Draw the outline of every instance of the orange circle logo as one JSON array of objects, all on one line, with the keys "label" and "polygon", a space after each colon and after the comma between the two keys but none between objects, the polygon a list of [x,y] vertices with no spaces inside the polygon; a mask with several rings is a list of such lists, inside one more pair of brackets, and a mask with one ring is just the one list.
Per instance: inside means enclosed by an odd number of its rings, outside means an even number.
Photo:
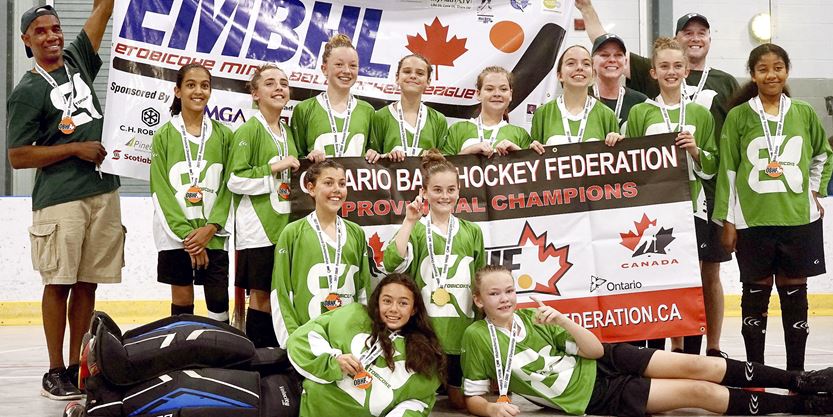
[{"label": "orange circle logo", "polygon": [[505,53],[513,53],[520,49],[524,41],[524,33],[522,27],[518,24],[512,21],[501,21],[494,24],[490,31],[489,37],[491,42],[495,48]]}]

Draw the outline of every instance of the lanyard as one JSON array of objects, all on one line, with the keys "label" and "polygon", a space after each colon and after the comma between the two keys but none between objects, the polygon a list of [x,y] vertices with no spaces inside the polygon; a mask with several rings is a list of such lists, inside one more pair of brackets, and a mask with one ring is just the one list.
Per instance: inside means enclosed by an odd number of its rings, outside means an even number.
[{"label": "lanyard", "polygon": [[405,127],[405,120],[401,102],[400,100],[395,106],[397,110],[399,128],[400,130],[400,138],[403,149],[407,156],[417,156],[418,154],[419,139],[421,134],[421,124],[423,116],[424,105],[420,102],[414,134],[409,148],[407,144],[407,135]]},{"label": "lanyard", "polygon": [[[680,110],[677,131],[680,132],[684,130],[686,119],[685,114],[686,104],[685,93],[683,89],[681,89]],[[667,128],[668,133],[674,132],[674,128],[673,130],[668,112],[668,111],[664,102],[661,95],[657,97],[657,98],[662,116]]]},{"label": "lanyard", "polygon": [[[623,100],[625,91],[624,87],[619,86],[619,89],[614,111],[618,121],[622,121],[620,116],[623,105]],[[593,93],[596,98],[602,99],[599,92],[598,85],[594,84],[593,87]]]},{"label": "lanyard", "polygon": [[443,288],[446,280],[450,263],[450,259],[452,244],[454,237],[454,230],[457,223],[456,219],[453,215],[449,217],[448,228],[448,232],[444,249],[443,261],[440,268],[435,258],[433,239],[433,232],[431,226],[431,216],[429,212],[426,223],[426,236],[429,258],[432,268],[432,277],[438,288]]},{"label": "lanyard", "polygon": [[[577,136],[577,142],[581,142],[583,138],[590,110],[594,101],[595,100],[588,96],[586,100],[581,121],[580,122],[579,130]],[[557,102],[563,112],[562,116],[562,120],[565,136],[567,137],[568,143],[573,143],[573,139],[567,115],[568,112],[562,95],[558,97]]]},{"label": "lanyard", "polygon": [[[277,150],[277,155],[279,159],[285,159],[288,155],[288,139],[285,128],[279,121],[279,124],[283,141],[279,140],[279,139],[272,130],[262,113],[258,112],[255,117],[265,126],[276,146]],[[281,172],[281,180],[284,184],[289,182],[289,169],[286,169]]]},{"label": "lanyard", "polygon": [[[477,129],[479,141],[481,143],[485,141],[484,126],[482,120],[482,114],[476,120]],[[494,126],[494,127],[491,131],[489,141],[490,146],[494,147],[497,139],[497,135],[500,128],[500,122],[499,124]]]},{"label": "lanyard", "polygon": [[[60,96],[64,103],[64,109],[62,117],[66,117],[71,115],[72,101],[73,103],[75,95],[74,88],[74,84],[72,80],[72,77],[67,65],[62,66],[65,69],[70,86],[70,94],[69,98],[64,97],[62,93]],[[38,74],[42,76],[53,89],[59,88],[59,86],[53,77],[35,62],[35,69]]]},{"label": "lanyard", "polygon": [[203,116],[203,121],[199,139],[199,144],[196,162],[192,161],[190,142],[187,138],[187,131],[182,117],[179,118],[180,123],[181,137],[183,144],[186,162],[192,187],[198,183],[201,170],[200,166],[202,162],[205,150],[206,135],[207,127],[206,116]]},{"label": "lanyard", "polygon": [[485,319],[489,330],[494,358],[499,393],[502,397],[507,395],[511,376],[511,366],[516,345],[517,339],[518,324],[514,319],[514,314],[507,352],[506,367],[503,367],[495,325],[488,319]]},{"label": "lanyard", "polygon": [[[359,360],[363,368],[367,368],[370,364],[374,363],[379,356],[383,353],[383,350],[380,342],[376,341],[370,348],[361,354]],[[393,332],[389,335],[389,339],[393,341],[397,338],[401,337],[398,330]]]},{"label": "lanyard", "polygon": [[[704,87],[710,71],[710,67],[706,66],[704,69],[696,90],[690,98],[690,102],[696,102],[697,98]],[[683,81],[683,91],[685,91],[687,86],[685,78]]]},{"label": "lanyard", "polygon": [[[777,162],[779,153],[780,145],[775,145],[762,103],[759,96],[754,97],[755,103],[758,108],[758,114],[767,141],[767,145],[770,158],[770,161]],[[775,137],[781,137],[783,133],[785,114],[784,108],[786,104],[786,96],[782,93],[779,100],[779,118],[776,127]]]},{"label": "lanyard", "polygon": [[310,215],[317,236],[327,272],[328,286],[330,293],[335,293],[338,288],[339,273],[338,269],[341,262],[343,245],[341,232],[342,220],[338,215],[335,223],[336,231],[335,265],[331,264],[329,253],[322,229],[318,220],[317,214],[314,210]]},{"label": "lanyard", "polygon": [[331,128],[331,132],[337,136],[334,139],[335,156],[340,157],[344,156],[344,152],[348,136],[353,100],[353,96],[349,94],[346,111],[346,115],[340,139],[334,114],[329,101],[328,94],[325,92],[322,94]]}]

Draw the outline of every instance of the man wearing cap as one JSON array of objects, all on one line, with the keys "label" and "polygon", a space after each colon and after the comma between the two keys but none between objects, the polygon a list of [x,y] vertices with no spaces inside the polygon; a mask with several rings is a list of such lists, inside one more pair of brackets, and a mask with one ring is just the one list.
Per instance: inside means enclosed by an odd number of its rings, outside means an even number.
[{"label": "man wearing cap", "polygon": [[[709,22],[704,16],[696,13],[689,13],[678,19],[676,27],[676,39],[682,46],[689,64],[690,72],[684,83],[688,99],[709,108],[715,122],[715,137],[720,138],[723,123],[728,112],[727,103],[739,86],[736,79],[728,73],[707,66],[706,61],[711,42]],[[731,260],[731,255],[725,252],[719,243],[723,228],[713,222],[709,222],[708,256],[701,263],[701,277],[703,284],[707,326],[707,354],[712,356],[723,355],[719,347],[724,308],[723,291],[719,273],[720,263]],[[625,72],[628,86],[642,92],[649,97],[659,96],[659,85],[650,75],[651,59],[630,52],[629,59],[629,68]],[[606,32],[590,0],[576,0],[575,3],[582,15],[588,37],[593,41]],[[702,181],[711,218],[711,209],[714,205],[715,181]],[[685,351],[691,353],[700,353],[700,342],[695,338],[687,338]]]},{"label": "man wearing cap", "polygon": [[647,100],[647,96],[631,88],[619,85],[621,78],[627,66],[627,51],[623,40],[615,34],[607,33],[596,38],[592,47],[593,66],[597,75],[596,83],[592,87],[592,95],[596,97],[615,112],[619,122],[620,132],[624,134],[630,108]]},{"label": "man wearing cap", "polygon": [[[27,55],[34,58],[34,69],[26,72],[7,100],[8,120],[7,130],[8,156],[13,168],[37,168],[32,198],[34,224],[29,228],[33,268],[40,272],[43,284],[42,315],[50,366],[42,381],[42,396],[60,400],[80,398],[81,394],[77,387],[79,354],[83,335],[87,331],[94,306],[97,283],[120,283],[125,233],[121,224],[117,177],[96,170],[107,153],[100,142],[103,123],[101,107],[93,89],[93,81],[102,63],[97,51],[113,9],[113,0],[95,0],[92,11],[82,31],[68,47],[64,48],[64,37],[57,12],[50,5],[34,7],[23,14],[20,28]],[[69,324],[69,367],[65,368],[62,352],[67,320]]]}]

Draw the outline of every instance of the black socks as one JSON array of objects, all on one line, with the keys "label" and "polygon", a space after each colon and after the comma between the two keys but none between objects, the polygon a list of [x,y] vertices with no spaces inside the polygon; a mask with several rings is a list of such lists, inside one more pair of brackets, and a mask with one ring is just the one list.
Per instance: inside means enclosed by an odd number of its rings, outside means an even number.
[{"label": "black socks", "polygon": [[275,335],[271,315],[270,313],[260,311],[249,308],[247,311],[246,326],[246,332],[247,336],[254,344],[256,348],[267,347],[278,347],[279,345]]},{"label": "black socks", "polygon": [[779,286],[778,290],[780,301],[783,328],[785,339],[787,366],[787,370],[799,371],[803,371],[805,358],[806,344],[809,332],[808,323],[808,311],[807,284],[801,285],[789,286]]},{"label": "black socks", "polygon": [[742,317],[742,327],[741,331],[745,344],[747,360],[751,362],[764,363],[764,351],[766,334],[767,318],[767,313],[772,287],[767,285],[750,284],[744,283],[743,285],[741,303]]}]

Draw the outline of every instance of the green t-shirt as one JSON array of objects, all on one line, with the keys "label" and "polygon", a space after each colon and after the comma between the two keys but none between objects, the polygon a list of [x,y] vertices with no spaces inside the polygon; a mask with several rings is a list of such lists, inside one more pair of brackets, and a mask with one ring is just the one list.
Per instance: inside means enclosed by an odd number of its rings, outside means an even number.
[{"label": "green t-shirt", "polygon": [[[560,145],[569,143],[565,131],[562,120],[562,115],[566,114],[574,142],[576,142],[580,128],[580,124],[583,114],[573,115],[568,113],[556,99],[549,102],[538,108],[533,115],[531,131],[531,137],[544,145]],[[619,124],[613,111],[597,100],[591,97],[592,104],[587,120],[584,133],[581,142],[603,140],[609,132],[619,132]]]},{"label": "green t-shirt", "polygon": [[[618,117],[618,121],[620,128],[619,130],[623,135],[626,131],[626,126],[630,110],[634,106],[648,100],[648,98],[645,94],[627,87],[623,87],[625,91],[622,100],[622,105]],[[600,101],[615,112],[618,97],[610,99],[601,97],[595,97]]]},{"label": "green t-shirt", "polygon": [[[315,215],[314,210],[310,215],[289,224],[283,230],[276,245],[274,266],[272,280],[272,315],[276,336],[281,347],[285,348],[288,337],[300,326],[328,310],[324,306],[325,298],[330,294],[327,267],[311,217]],[[341,226],[342,242],[342,257],[337,269],[340,273],[336,293],[340,298],[342,305],[358,302],[366,305],[371,289],[371,285],[365,233],[360,226],[344,219]],[[334,264],[336,257],[336,242],[322,231],[330,261]]]},{"label": "green t-shirt", "polygon": [[[715,137],[720,138],[723,124],[729,111],[728,102],[739,87],[737,81],[732,75],[720,70],[711,68],[709,72],[702,91],[698,94],[696,102],[710,110],[715,122]],[[658,83],[650,75],[651,59],[630,52],[630,77],[627,81],[627,86],[643,93],[650,97],[657,97],[660,93]],[[685,81],[689,97],[695,93],[703,74],[703,70],[691,70]]]},{"label": "green t-shirt", "polygon": [[[291,119],[291,126],[294,131],[294,136],[299,154],[304,158],[313,150],[323,150],[328,157],[336,156],[335,139],[341,137],[347,112],[340,113],[333,111],[333,114],[337,128],[337,133],[333,133],[330,121],[322,95],[322,93],[301,102],[294,108]],[[347,138],[342,157],[363,157],[369,144],[369,134],[371,130],[371,120],[375,111],[370,104],[362,100],[354,98],[351,108]]]},{"label": "green t-shirt", "polygon": [[278,162],[285,157],[284,151],[297,158],[298,154],[292,132],[285,124],[281,124],[283,133],[273,132],[282,136],[277,145],[260,112],[237,129],[234,136],[229,164],[230,177],[228,183],[229,190],[233,192],[233,200],[235,211],[235,245],[237,249],[265,247],[275,244],[281,232],[288,222],[291,209],[290,201],[280,196],[278,192],[280,187],[288,187],[291,170],[287,170],[286,185],[283,185],[283,173],[271,174],[271,164]]},{"label": "green t-shirt", "polygon": [[[686,151],[678,148],[680,152],[685,152],[689,170],[689,182],[694,212],[695,216],[704,220],[708,220],[706,191],[702,184],[707,181],[713,181],[718,169],[717,146],[714,136],[714,124],[712,116],[706,108],[696,103],[688,102],[686,106],[685,121],[685,130],[691,132],[700,151],[700,163],[695,162]],[[660,108],[661,104],[653,100],[649,100],[632,108],[630,114],[626,133],[626,137],[638,137],[672,132],[678,130],[680,111],[680,104],[667,107],[668,115],[672,128],[669,132]],[[713,199],[713,195],[708,197],[709,202]]]},{"label": "green t-shirt", "polygon": [[343,373],[336,358],[342,354],[351,354],[358,359],[369,348],[372,323],[366,307],[360,304],[352,304],[342,308],[323,314],[300,327],[289,338],[287,350],[290,361],[295,368],[305,379],[303,383],[304,390],[301,397],[300,416],[319,416],[342,415],[352,417],[391,416],[416,417],[429,415],[433,407],[440,382],[436,375],[428,376],[407,370],[405,365],[407,356],[405,335],[394,338],[393,369],[389,368],[384,355],[380,355],[373,363],[365,368],[372,378],[372,384],[365,390],[354,387],[353,379]]},{"label": "green t-shirt", "polygon": [[[448,128],[448,124],[444,115],[430,107],[422,105],[423,116],[419,127],[420,131],[419,142],[414,150],[412,146],[416,129],[408,123],[404,123],[406,138],[406,145],[409,149],[408,155],[413,154],[417,156],[421,155],[424,150],[435,148],[442,149]],[[372,122],[371,135],[371,147],[380,153],[389,153],[395,150],[404,150],[401,137],[401,133],[397,108],[398,103],[392,103],[375,112]]]},{"label": "green t-shirt", "polygon": [[777,116],[768,116],[768,122],[770,131],[776,144],[781,143],[778,159],[784,169],[781,177],[773,178],[765,173],[769,158],[768,144],[759,117],[755,100],[750,101],[735,107],[729,112],[720,143],[720,162],[715,207],[713,219],[730,221],[739,229],[756,226],[793,226],[804,225],[819,219],[820,215],[812,196],[812,191],[817,191],[821,197],[826,195],[825,187],[831,177],[831,157],[833,153],[814,108],[801,100],[788,99],[785,108],[786,113],[782,137],[776,137]]},{"label": "green t-shirt", "polygon": [[[474,223],[457,218],[459,226],[454,229],[449,268],[445,288],[450,296],[450,302],[442,306],[432,303],[432,294],[437,285],[433,280],[432,267],[428,251],[425,226],[428,218],[424,218],[412,228],[409,238],[408,251],[405,258],[400,256],[392,238],[384,253],[384,265],[386,270],[401,273],[408,273],[415,281],[420,289],[425,307],[445,353],[450,354],[460,354],[463,331],[473,322],[475,317],[472,296],[475,272],[486,263],[483,238],[480,228]],[[432,226],[433,249],[436,263],[443,263],[446,238],[436,227]]]},{"label": "green t-shirt", "polygon": [[[192,186],[181,133],[181,115],[176,115],[155,133],[152,140],[152,157],[150,169],[150,187],[155,211],[154,222],[154,236],[158,250],[183,249],[182,240],[195,229],[210,223],[217,224],[224,228],[229,217],[231,202],[231,195],[226,186],[227,176],[225,165],[228,158],[232,135],[231,131],[225,126],[204,116],[205,135],[204,154],[199,166],[197,185],[201,188],[202,198],[198,203],[186,200],[186,192]],[[187,134],[192,164],[197,168],[200,138]],[[226,238],[224,234],[220,233],[214,235],[207,245],[208,249],[224,249]]]},{"label": "green t-shirt", "polygon": [[[9,149],[25,146],[51,146],[79,142],[101,140],[103,123],[101,106],[92,86],[102,63],[100,58],[90,42],[86,32],[82,30],[77,37],[63,52],[64,66],[49,73],[59,87],[54,89],[38,72],[27,71],[7,99],[7,145]],[[97,173],[95,164],[76,157],[71,157],[47,166],[37,169],[32,197],[33,211],[47,207],[113,191],[120,187],[118,176]],[[74,99],[69,112],[76,127],[73,133],[66,135],[57,129],[65,108],[64,100],[68,99],[72,91]],[[73,82],[69,83],[67,69],[72,74]]]},{"label": "green t-shirt", "polygon": [[[449,129],[442,151],[446,155],[457,155],[464,149],[470,146],[476,145],[480,142],[477,125],[477,119],[469,119],[471,120],[460,121],[452,125]],[[513,143],[522,149],[527,149],[531,143],[530,135],[521,127],[510,124],[506,121],[502,121],[489,129],[484,128],[483,133],[484,141],[490,141],[494,128],[498,128],[494,143],[495,146],[505,140]]]},{"label": "green t-shirt", "polygon": [[[520,309],[515,312],[514,319],[519,326],[519,333],[512,362],[509,391],[522,396],[537,404],[545,404],[573,415],[584,414],[594,388],[596,376],[596,361],[578,356],[578,347],[570,334],[560,326],[535,324],[535,309]],[[461,361],[464,377],[463,387],[464,395],[470,396],[483,395],[490,392],[490,381],[497,381],[495,365],[490,334],[485,320],[479,320],[467,328],[463,337],[463,351]],[[509,341],[509,330],[496,327],[496,331],[503,367],[506,363]]]}]

